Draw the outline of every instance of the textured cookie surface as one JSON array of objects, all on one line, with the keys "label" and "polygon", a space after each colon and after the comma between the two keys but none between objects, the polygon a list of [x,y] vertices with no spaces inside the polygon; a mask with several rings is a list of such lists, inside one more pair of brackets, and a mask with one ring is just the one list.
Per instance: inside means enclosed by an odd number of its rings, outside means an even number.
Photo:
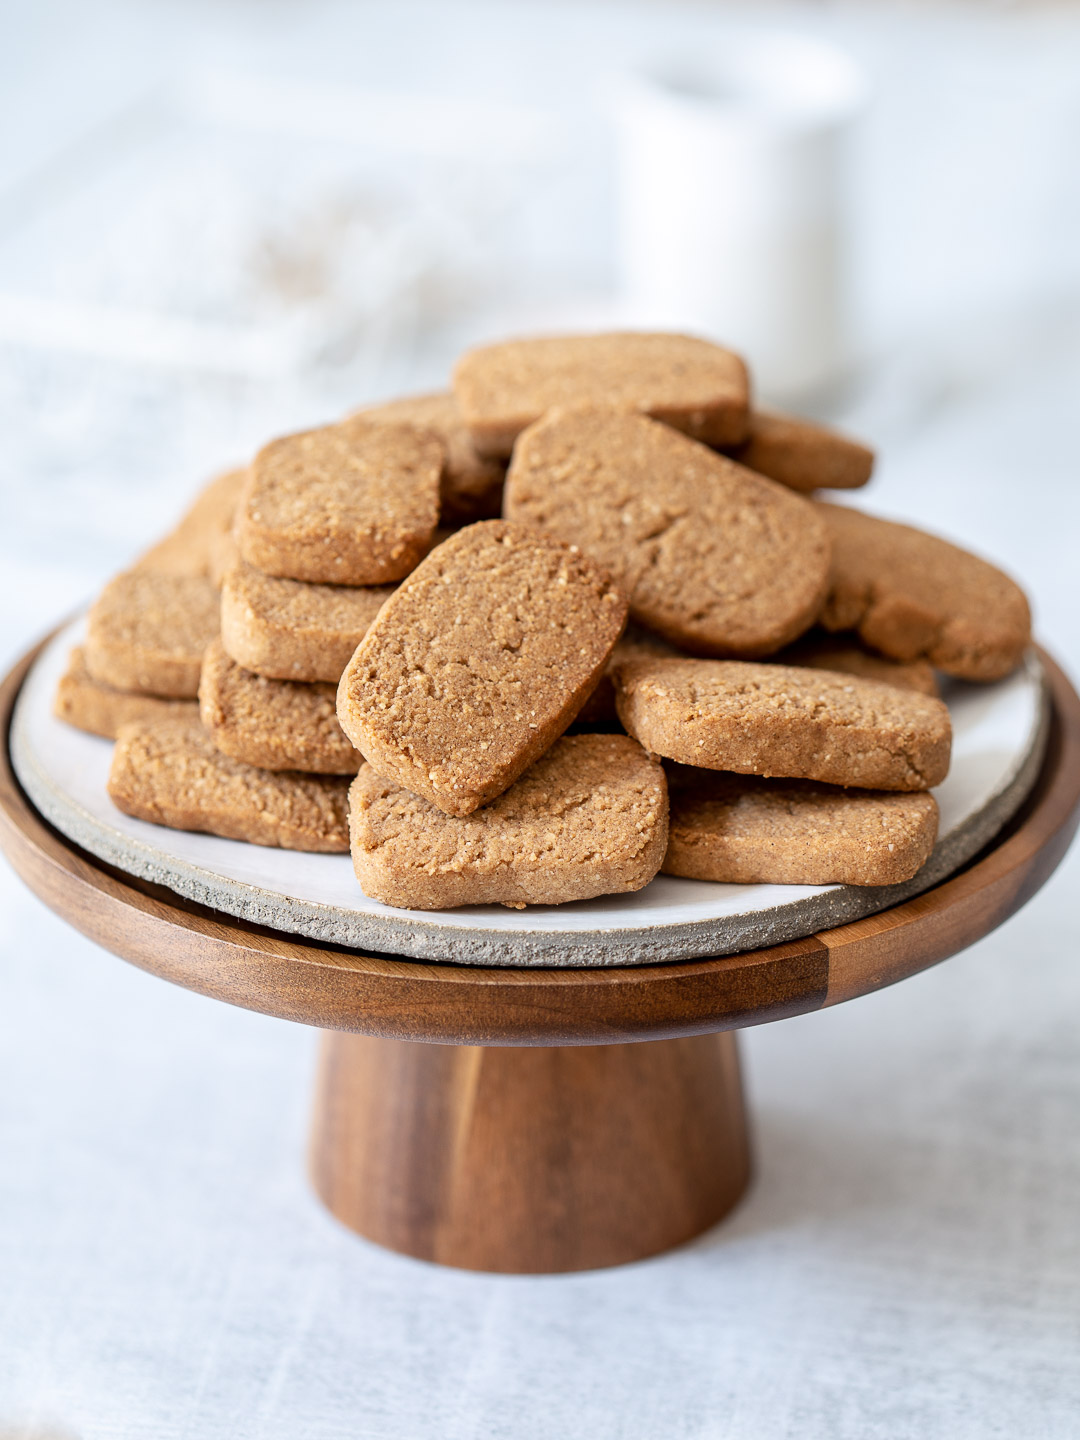
[{"label": "textured cookie surface", "polygon": [[771,653],[800,635],[816,618],[827,591],[830,547],[826,530],[810,501],[650,419],[600,410],[569,410],[550,414],[520,437],[508,475],[503,509],[508,518],[535,525],[579,545],[607,568],[629,595],[633,620],[684,649],[711,655],[757,656]]},{"label": "textured cookie surface", "polygon": [[662,767],[626,736],[579,735],[561,738],[517,782],[485,808],[465,817],[448,816],[432,804],[363,766],[350,790],[350,815],[354,869],[365,894],[384,903],[405,908],[444,909],[473,904],[499,903],[519,909],[527,904],[552,904],[641,889],[658,872],[667,840],[667,795]]},{"label": "textured cookie surface", "polygon": [[173,698],[196,698],[203,653],[219,631],[219,593],[209,580],[199,575],[167,574],[146,570],[123,573],[109,582],[89,612],[84,658],[91,677],[120,689]]},{"label": "textured cookie surface", "polygon": [[337,683],[351,656],[395,586],[359,587],[320,585],[268,576],[241,561],[224,576],[221,597],[221,634],[226,651],[240,666],[271,678]]},{"label": "textured cookie surface", "polygon": [[488,521],[463,529],[439,546],[389,599],[344,672],[338,691],[338,714],[343,730],[379,774],[430,800],[449,814],[466,815],[506,789],[566,728],[594,688],[627,618],[625,598],[602,569],[578,550],[543,533],[502,521]]},{"label": "textured cookie surface", "polygon": [[618,665],[629,660],[643,658],[675,658],[681,653],[660,637],[638,627],[631,623],[617,642],[598,684],[576,717],[575,724],[581,726],[618,727],[619,723],[615,705],[614,672]]},{"label": "textured cookie surface", "polygon": [[938,696],[939,690],[933,668],[925,659],[903,662],[889,659],[865,647],[854,632],[832,633],[816,628],[774,657],[776,663],[795,665],[856,675],[867,679],[932,696]]},{"label": "textured cookie surface", "polygon": [[748,413],[748,380],[745,365],[737,355],[700,339],[670,334],[623,333],[519,340],[467,351],[454,370],[454,390],[476,448],[485,454],[509,456],[518,433],[554,407],[592,403],[645,413],[701,440],[718,446],[739,443],[745,436]]},{"label": "textured cookie surface", "polygon": [[858,488],[868,483],[873,469],[874,452],[866,446],[830,428],[770,411],[756,410],[751,414],[747,439],[729,452],[740,463],[797,491],[808,492],[818,488]]},{"label": "textured cookie surface", "polygon": [[829,630],[857,629],[868,645],[903,662],[922,657],[947,674],[982,682],[1001,678],[1014,670],[1031,639],[1031,614],[1024,592],[1000,570],[966,551],[926,532],[838,506],[820,504],[816,507],[828,525],[833,548],[829,596],[821,618]]},{"label": "textured cookie surface", "polygon": [[143,554],[132,568],[155,571],[159,573],[204,576],[219,584],[220,574],[219,555],[228,544],[236,510],[247,472],[241,469],[222,474],[205,486],[173,531]]},{"label": "textured cookie surface", "polygon": [[401,398],[359,412],[368,418],[411,424],[435,433],[445,446],[445,458],[440,490],[442,524],[460,524],[499,516],[506,465],[501,461],[480,455],[473,443],[452,392]]},{"label": "textured cookie surface", "polygon": [[336,686],[326,683],[308,683],[264,678],[238,665],[226,654],[219,640],[212,643],[204,658],[199,694],[200,717],[216,748],[233,758],[269,770],[292,770],[324,774],[355,774],[362,759],[341,731],[336,714]]},{"label": "textured cookie surface", "polygon": [[373,421],[361,416],[342,423],[275,440],[255,456],[236,519],[236,542],[244,560],[269,574],[319,583],[375,585],[397,580],[410,572],[429,548],[438,519],[443,447],[437,437],[408,425]]},{"label": "textured cookie surface", "polygon": [[662,869],[668,874],[723,883],[888,885],[912,879],[931,854],[938,830],[938,806],[930,794],[839,789],[809,781],[769,779],[711,771],[688,772],[688,767],[679,767],[684,774],[672,778],[669,844]]},{"label": "textured cookie surface", "polygon": [[650,751],[690,765],[749,774],[813,779],[843,786],[902,791],[924,790],[940,783],[949,769],[951,726],[947,708],[940,700],[848,675],[772,664],[687,660],[639,660],[626,663],[616,671],[617,708],[624,727]]},{"label": "textured cookie surface", "polygon": [[58,685],[53,708],[54,715],[74,727],[108,739],[115,739],[118,728],[125,723],[176,718],[195,720],[199,709],[193,700],[160,698],[156,696],[122,691],[110,685],[94,680],[86,669],[84,651],[76,646],[70,653],[68,666]]},{"label": "textured cookie surface", "polygon": [[218,751],[198,720],[142,723],[120,727],[108,783],[109,796],[120,810],[137,818],[177,829],[197,831],[273,847],[318,852],[344,852],[348,849],[347,778],[269,772],[235,760]]}]

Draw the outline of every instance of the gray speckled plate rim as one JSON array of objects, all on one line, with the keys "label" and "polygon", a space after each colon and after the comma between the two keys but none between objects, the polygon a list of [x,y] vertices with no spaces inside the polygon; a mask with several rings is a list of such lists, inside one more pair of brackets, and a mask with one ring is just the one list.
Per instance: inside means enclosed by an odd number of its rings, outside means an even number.
[{"label": "gray speckled plate rim", "polygon": [[[1049,727],[1049,696],[1041,664],[1033,650],[1025,657],[1024,669],[1038,696],[1029,735],[993,795],[940,839],[927,863],[914,879],[896,886],[764,887],[809,892],[798,898],[733,914],[682,922],[575,930],[535,928],[510,932],[486,928],[480,922],[485,906],[470,912],[471,926],[441,924],[436,911],[374,915],[316,902],[244,882],[190,862],[103,823],[58,785],[33,745],[35,686],[31,683],[48,657],[76,642],[76,621],[51,642],[27,677],[17,701],[10,736],[12,761],[17,777],[33,804],[60,832],[93,855],[123,871],[161,885],[190,900],[248,922],[333,945],[426,961],[512,967],[590,967],[639,965],[728,955],[791,941],[877,912],[929,889],[976,855],[1010,819],[1030,792],[1041,769]],[[540,922],[547,907],[529,907],[528,916]]]}]

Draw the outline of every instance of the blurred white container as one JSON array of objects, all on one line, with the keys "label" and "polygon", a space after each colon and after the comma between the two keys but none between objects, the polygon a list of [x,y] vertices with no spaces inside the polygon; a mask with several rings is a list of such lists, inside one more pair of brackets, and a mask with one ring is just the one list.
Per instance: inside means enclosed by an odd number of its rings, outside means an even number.
[{"label": "blurred white container", "polygon": [[816,388],[838,374],[845,360],[843,149],[845,138],[868,93],[861,70],[846,54],[816,40],[783,32],[734,32],[725,39],[722,53],[661,61],[613,83],[611,92],[620,153],[619,234],[624,313],[632,323],[689,329],[730,344],[746,354],[763,389],[774,396],[794,395]]}]

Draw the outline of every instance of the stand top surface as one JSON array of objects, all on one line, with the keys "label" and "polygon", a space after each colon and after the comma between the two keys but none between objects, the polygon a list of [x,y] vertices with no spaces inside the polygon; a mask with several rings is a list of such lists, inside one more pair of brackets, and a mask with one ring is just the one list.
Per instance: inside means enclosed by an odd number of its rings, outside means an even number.
[{"label": "stand top surface", "polygon": [[151,973],[220,1000],[319,1027],[429,1042],[500,1045],[600,1044],[667,1038],[752,1025],[823,1008],[894,983],[962,950],[1001,924],[1041,888],[1064,854],[1080,820],[1080,699],[1061,670],[1043,654],[1053,702],[1051,733],[1042,772],[1029,800],[987,851],[944,883],[890,910],[793,942],[728,957],[629,968],[516,970],[461,966],[359,954],[254,926],[185,901],[171,892],[117,871],[92,858],[50,827],[25,798],[11,769],[7,743],[12,707],[37,648],[21,659],[0,687],[0,719],[5,739],[0,765],[0,845],[21,877],[46,904],[89,938]]}]

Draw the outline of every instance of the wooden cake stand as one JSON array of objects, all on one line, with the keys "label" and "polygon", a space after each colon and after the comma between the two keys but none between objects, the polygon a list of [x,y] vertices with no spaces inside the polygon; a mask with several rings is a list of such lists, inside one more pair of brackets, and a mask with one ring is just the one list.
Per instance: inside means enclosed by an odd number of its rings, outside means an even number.
[{"label": "wooden cake stand", "polygon": [[[661,1252],[706,1230],[736,1205],[750,1178],[748,1135],[734,1031],[832,1005],[892,984],[956,953],[996,928],[1039,889],[1062,859],[1080,818],[1080,700],[1059,668],[1043,655],[1053,699],[1052,729],[1040,778],[1022,810],[979,858],[937,887],[882,913],[801,940],[721,959],[609,969],[479,968],[366,955],[270,931],[204,908],[98,862],[60,835],[29,804],[12,773],[6,742],[0,772],[0,843],[23,880],[50,907],[90,939],[159,977],[239,1006],[319,1027],[324,1031],[311,1149],[313,1185],[330,1210],[348,1226],[382,1245],[428,1260],[473,1269],[509,1272],[560,1272],[620,1264]],[[0,722],[7,737],[13,703],[37,649],[19,663],[0,688]]]}]

